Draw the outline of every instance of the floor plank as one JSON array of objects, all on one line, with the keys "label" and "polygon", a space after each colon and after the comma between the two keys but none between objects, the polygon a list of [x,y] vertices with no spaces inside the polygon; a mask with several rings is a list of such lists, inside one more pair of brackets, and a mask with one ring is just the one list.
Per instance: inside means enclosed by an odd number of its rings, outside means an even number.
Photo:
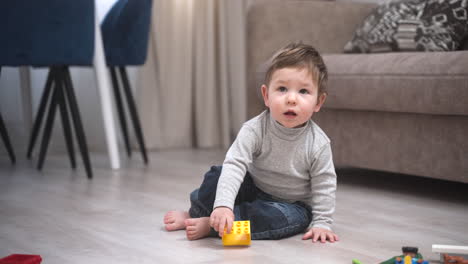
[{"label": "floor plank", "polygon": [[205,171],[212,165],[221,163],[224,152],[219,150],[176,150],[150,153],[150,166],[144,167],[137,154],[132,160],[125,161],[123,170],[114,171],[107,168],[108,162],[104,155],[92,154],[95,179],[87,180],[83,167],[71,171],[67,156],[49,156],[41,173],[34,168],[34,162],[21,161],[15,166],[10,165],[6,156],[0,156],[0,257],[15,253],[40,254],[46,263],[260,263],[350,263],[354,257],[365,263],[377,263],[400,253],[401,245],[418,246],[422,254],[433,263],[437,263],[438,256],[430,252],[433,244],[468,245],[468,185],[394,174],[354,169],[338,169],[337,210],[335,216],[335,231],[340,235],[341,241],[334,244],[313,244],[309,241],[303,241],[297,236],[277,241],[254,241],[249,248],[223,248],[219,239],[212,238],[189,242],[183,231],[167,232],[163,229],[162,219],[166,211],[174,209],[187,209],[189,205],[188,194],[199,185]]}]

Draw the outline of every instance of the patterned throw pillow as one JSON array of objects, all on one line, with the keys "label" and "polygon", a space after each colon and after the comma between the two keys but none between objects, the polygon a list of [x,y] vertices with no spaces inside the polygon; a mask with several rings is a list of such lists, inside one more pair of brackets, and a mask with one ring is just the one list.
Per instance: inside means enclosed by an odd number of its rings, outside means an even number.
[{"label": "patterned throw pillow", "polygon": [[459,49],[463,43],[464,38],[468,35],[468,2],[465,0],[428,0],[422,16],[420,18],[422,24],[418,29],[415,41],[417,44],[416,50],[433,51],[450,51]]},{"label": "patterned throw pillow", "polygon": [[467,37],[462,41],[462,45],[461,50],[468,50],[468,37]]},{"label": "patterned throw pillow", "polygon": [[459,48],[462,41],[468,34],[468,26],[467,13],[468,9],[466,0],[394,0],[381,5],[371,14],[366,18],[362,24],[356,31],[352,40],[347,43],[344,50],[347,53],[365,53],[399,51],[444,51],[455,50]]}]

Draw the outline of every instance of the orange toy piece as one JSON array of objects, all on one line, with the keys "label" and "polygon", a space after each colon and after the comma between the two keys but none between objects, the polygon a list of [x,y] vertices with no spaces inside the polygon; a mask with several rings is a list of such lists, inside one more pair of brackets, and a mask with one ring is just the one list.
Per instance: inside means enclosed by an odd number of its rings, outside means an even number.
[{"label": "orange toy piece", "polygon": [[460,256],[451,256],[447,254],[443,254],[444,260],[444,264],[468,264],[468,260],[467,260]]},{"label": "orange toy piece", "polygon": [[226,229],[223,235],[222,240],[224,246],[249,246],[251,243],[250,225],[250,221],[235,221],[234,220],[232,229],[230,233],[226,233]]}]

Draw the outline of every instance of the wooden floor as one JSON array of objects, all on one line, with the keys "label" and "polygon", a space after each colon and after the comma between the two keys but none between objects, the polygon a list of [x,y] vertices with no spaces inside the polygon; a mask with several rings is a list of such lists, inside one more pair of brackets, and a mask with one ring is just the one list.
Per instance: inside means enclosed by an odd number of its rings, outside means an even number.
[{"label": "wooden floor", "polygon": [[149,167],[144,167],[138,153],[124,165],[124,169],[117,171],[110,170],[105,156],[96,154],[92,155],[95,179],[88,180],[82,167],[73,172],[66,156],[48,156],[43,172],[38,172],[30,162],[22,160],[15,166],[10,165],[6,156],[0,156],[0,257],[15,253],[38,254],[42,256],[45,264],[85,263],[246,263],[349,263],[354,257],[367,264],[382,261],[400,253],[401,246],[418,246],[422,254],[433,263],[437,263],[438,256],[430,252],[432,244],[468,245],[468,185],[359,170],[343,169],[338,171],[339,183],[338,187],[335,231],[340,235],[341,241],[334,244],[314,244],[310,241],[302,241],[299,236],[277,241],[254,241],[248,248],[223,248],[219,239],[215,238],[192,241],[186,240],[184,231],[166,232],[163,228],[162,219],[165,212],[174,209],[188,209],[188,193],[200,184],[204,172],[213,164],[220,164],[224,153],[220,151],[196,150],[179,150],[152,153]]}]

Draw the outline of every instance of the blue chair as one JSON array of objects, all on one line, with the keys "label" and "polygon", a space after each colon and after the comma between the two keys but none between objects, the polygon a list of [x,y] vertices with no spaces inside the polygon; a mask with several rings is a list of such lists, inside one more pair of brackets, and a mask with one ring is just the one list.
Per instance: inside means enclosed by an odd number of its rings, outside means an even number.
[{"label": "blue chair", "polygon": [[148,43],[151,15],[152,0],[118,0],[105,17],[101,26],[106,62],[110,69],[116,103],[123,136],[128,156],[132,156],[129,141],[123,102],[118,79],[119,75],[123,86],[124,98],[126,98],[128,108],[142,156],[146,165],[148,161],[143,133],[128,79],[127,72],[125,66],[130,65],[140,65],[144,64],[147,56]]},{"label": "blue chair", "polygon": [[46,0],[40,1],[16,0],[14,1],[0,1],[0,62],[0,66],[23,66],[50,67],[45,87],[40,102],[28,148],[27,155],[30,159],[38,135],[45,112],[47,113],[38,160],[38,169],[42,169],[44,162],[57,109],[60,111],[67,148],[72,168],[76,168],[72,132],[74,130],[88,178],[92,178],[92,172],[84,130],[82,124],[69,70],[70,65],[92,65],[94,52],[94,31],[95,25],[94,0]]}]

